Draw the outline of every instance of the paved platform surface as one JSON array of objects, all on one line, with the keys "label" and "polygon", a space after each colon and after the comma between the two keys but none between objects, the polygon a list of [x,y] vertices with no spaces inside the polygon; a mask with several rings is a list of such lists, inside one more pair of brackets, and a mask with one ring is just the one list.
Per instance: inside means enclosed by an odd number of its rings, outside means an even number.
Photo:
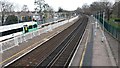
[{"label": "paved platform surface", "polygon": [[[120,43],[120,42],[112,36],[112,34],[106,30],[104,30],[104,34],[106,38],[106,39],[108,42],[108,44],[110,48],[113,55],[113,59],[114,59],[117,66],[120,64],[118,64],[119,62],[119,57],[118,59],[119,55],[119,52],[118,54],[119,51],[118,52]],[[99,20],[98,22],[100,22]],[[120,67],[120,66],[119,65],[119,67]]]},{"label": "paved platform surface", "polygon": [[109,44],[113,54],[115,60],[118,66],[118,59],[119,61],[118,54],[120,56],[118,52],[118,48],[119,50],[118,46],[119,48],[120,46],[117,45],[120,45],[120,41],[119,43],[118,40],[117,40],[113,37],[111,37],[113,36],[108,33],[110,32],[105,32],[105,35],[107,39],[108,43]]},{"label": "paved platform surface", "polygon": [[5,53],[0,54],[1,57],[2,55],[1,59],[2,59],[0,63],[1,67],[2,66],[8,63],[18,57],[26,52],[39,44],[44,42],[48,40],[50,40],[48,39],[54,36],[62,31],[67,28],[71,25],[74,24],[75,20],[76,22],[77,20],[78,19],[74,20],[71,22],[67,23],[64,25],[60,26],[56,28],[51,31],[49,31],[45,33],[41,34],[38,36],[31,39],[26,42],[23,43],[18,46],[4,52]]},{"label": "paved platform surface", "polygon": [[[94,35],[94,44],[93,44],[93,57],[92,57],[92,66],[112,66],[112,64],[109,57],[109,58],[108,51],[107,51],[107,44],[105,42],[107,42],[107,40],[105,40],[102,42],[102,32],[100,28],[96,29],[96,36]],[[95,30],[95,29],[94,30]],[[95,34],[95,33],[94,34]]]},{"label": "paved platform surface", "polygon": [[86,31],[82,40],[79,45],[78,49],[77,49],[75,54],[71,61],[72,62],[68,65],[73,66],[81,66],[79,67],[84,66],[105,66],[109,67],[112,66],[116,66],[116,63],[111,49],[110,48],[110,44],[109,46],[107,39],[106,41],[106,37],[105,36],[103,43],[102,40],[103,32],[100,26],[98,27],[100,28],[96,28],[96,23],[95,25],[96,20],[92,17],[89,17],[89,20],[88,25],[86,29]]}]

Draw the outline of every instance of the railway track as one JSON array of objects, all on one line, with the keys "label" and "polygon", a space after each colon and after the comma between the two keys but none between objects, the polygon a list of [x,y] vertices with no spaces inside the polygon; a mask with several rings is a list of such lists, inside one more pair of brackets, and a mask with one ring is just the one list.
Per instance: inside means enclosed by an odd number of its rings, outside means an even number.
[{"label": "railway track", "polygon": [[[81,22],[76,29],[61,43],[56,49],[57,50],[55,50],[41,63],[36,66],[36,68],[40,67],[41,66],[68,66],[69,63],[76,48],[81,38],[87,24],[87,18],[86,18],[82,20],[82,24]],[[78,22],[80,22],[79,20]]]},{"label": "railway track", "polygon": [[[5,68],[9,67],[7,68],[14,66],[14,67],[21,66],[32,66],[36,67],[49,65],[52,66],[50,65],[60,66],[67,65],[69,61],[70,60],[73,53],[83,33],[87,23],[87,18],[85,17],[83,17],[77,21],[72,25],[57,35],[53,37],[53,38],[41,45],[37,48],[24,56],[8,66]],[[65,63],[58,64],[60,63],[60,61],[64,62],[61,60],[67,60],[65,61],[64,61]],[[53,61],[52,58],[51,60],[50,58],[53,56]],[[47,58],[48,59],[50,59],[48,62],[47,60],[46,62]],[[49,62],[50,60],[52,62]],[[47,64],[44,63],[47,62]]]}]

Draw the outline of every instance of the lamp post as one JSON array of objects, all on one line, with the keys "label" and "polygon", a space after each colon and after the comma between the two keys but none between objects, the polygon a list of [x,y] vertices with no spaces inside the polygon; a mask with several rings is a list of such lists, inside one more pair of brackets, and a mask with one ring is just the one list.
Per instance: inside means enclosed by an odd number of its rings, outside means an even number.
[{"label": "lamp post", "polygon": [[19,16],[17,14],[17,21],[19,24]]},{"label": "lamp post", "polygon": [[104,39],[104,35],[105,37],[104,32],[104,22],[105,12],[103,12],[103,31],[102,40],[103,43]]}]

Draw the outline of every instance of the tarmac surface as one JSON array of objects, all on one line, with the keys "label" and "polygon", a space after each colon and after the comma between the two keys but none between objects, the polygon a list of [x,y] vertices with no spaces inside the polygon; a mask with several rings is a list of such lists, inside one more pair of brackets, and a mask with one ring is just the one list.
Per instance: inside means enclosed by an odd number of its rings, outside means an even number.
[{"label": "tarmac surface", "polygon": [[78,49],[77,49],[75,54],[72,59],[70,64],[68,65],[71,66],[80,66],[80,67],[84,66],[82,67],[87,66],[96,66],[94,67],[99,66],[106,67],[110,68],[108,67],[114,67],[112,66],[116,67],[117,65],[117,63],[116,63],[111,49],[109,44],[111,43],[108,44],[108,40],[107,42],[106,37],[105,35],[103,42],[102,39],[103,35],[103,31],[97,21],[97,24],[95,23],[96,21],[97,20],[92,17],[89,17],[89,21],[87,26],[86,28],[86,32],[85,30],[84,36],[80,43],[79,44]]},{"label": "tarmac surface", "polygon": [[118,55],[118,48],[119,50],[118,46],[119,47],[118,45],[120,45],[120,41],[119,43],[118,40],[117,40],[113,37],[111,37],[113,36],[108,33],[110,32],[105,32],[105,35],[109,44],[113,54],[115,61],[117,64],[118,65],[119,58],[118,57],[119,53]]}]

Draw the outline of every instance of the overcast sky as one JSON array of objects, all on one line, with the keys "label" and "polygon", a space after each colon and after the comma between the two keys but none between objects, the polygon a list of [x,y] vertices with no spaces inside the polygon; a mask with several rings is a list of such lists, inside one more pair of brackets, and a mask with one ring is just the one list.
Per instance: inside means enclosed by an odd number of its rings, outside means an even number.
[{"label": "overcast sky", "polygon": [[[82,7],[82,5],[86,3],[87,4],[89,5],[90,4],[95,1],[101,1],[99,0],[45,0],[45,2],[49,4],[51,7],[52,5],[52,7],[56,12],[58,9],[58,7],[61,7],[66,10],[74,10],[78,7]],[[34,1],[36,0],[9,0],[7,1],[11,2],[15,4],[17,8],[16,9],[20,11],[23,5],[28,5],[29,10],[32,10],[33,11],[35,7],[34,5]],[[109,0],[112,1],[114,0]]]}]

